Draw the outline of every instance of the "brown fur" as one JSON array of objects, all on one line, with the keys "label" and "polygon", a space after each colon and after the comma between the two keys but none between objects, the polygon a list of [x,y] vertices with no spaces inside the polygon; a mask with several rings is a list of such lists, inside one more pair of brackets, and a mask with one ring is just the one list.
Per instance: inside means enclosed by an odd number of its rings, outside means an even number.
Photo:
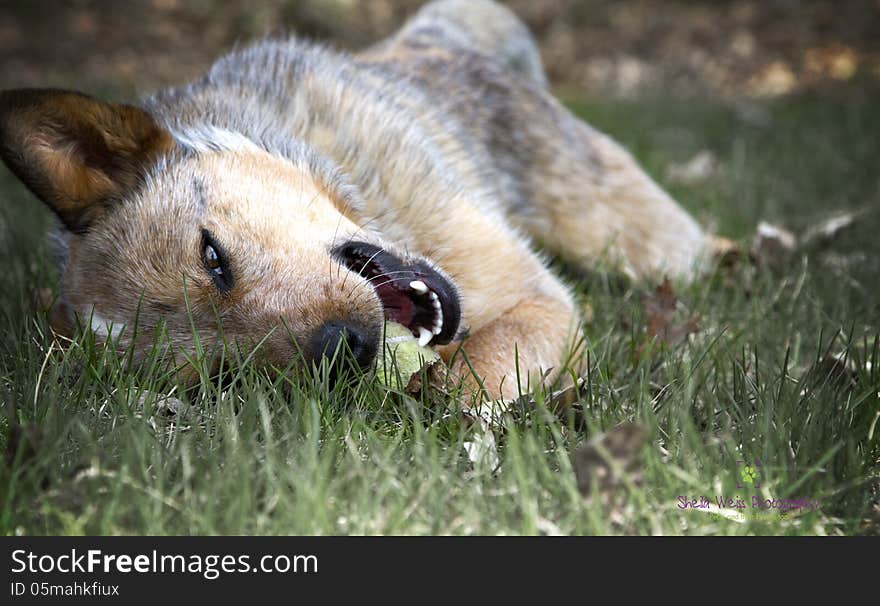
[{"label": "brown fur", "polygon": [[[144,353],[155,334],[164,327],[177,354],[193,354],[196,335],[206,349],[225,341],[256,352],[258,361],[284,368],[301,354],[314,357],[309,340],[324,323],[343,320],[378,341],[383,317],[382,303],[370,281],[341,264],[331,251],[353,240],[378,246],[406,263],[425,263],[458,287],[462,329],[454,341],[436,347],[471,391],[482,383],[488,396],[510,398],[547,377],[553,380],[581,335],[577,307],[568,288],[550,272],[535,249],[538,244],[580,267],[591,268],[604,254],[630,275],[641,276],[667,272],[691,278],[706,248],[704,232],[614,141],[575,118],[547,92],[534,45],[520,22],[507,9],[486,0],[445,0],[427,5],[399,34],[351,58],[295,41],[266,41],[222,59],[196,84],[160,92],[138,108],[103,103],[81,95],[56,91],[12,91],[0,95],[0,152],[9,166],[64,222],[65,257],[60,298],[63,318],[85,322],[103,339],[112,336]],[[226,292],[219,292],[202,259],[205,229],[222,242],[235,284]],[[137,337],[130,326],[138,318]]]},{"label": "brown fur", "polygon": [[72,231],[83,231],[104,207],[104,203],[119,198],[132,188],[152,161],[172,149],[171,137],[142,109],[127,105],[102,103],[83,95],[67,92],[26,89],[0,92],[0,140],[7,151],[3,155],[11,169],[48,203]]}]

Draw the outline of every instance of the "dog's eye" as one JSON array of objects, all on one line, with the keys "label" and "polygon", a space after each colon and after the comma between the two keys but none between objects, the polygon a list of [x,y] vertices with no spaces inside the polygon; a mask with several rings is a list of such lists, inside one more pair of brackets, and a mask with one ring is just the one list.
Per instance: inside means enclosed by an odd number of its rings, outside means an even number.
[{"label": "dog's eye", "polygon": [[232,284],[231,276],[225,256],[221,247],[216,242],[207,230],[203,230],[202,237],[202,255],[204,266],[211,275],[217,288],[223,293],[227,292],[231,288]]},{"label": "dog's eye", "polygon": [[219,256],[212,245],[206,245],[204,252],[205,261],[209,269],[216,275],[222,275],[223,273]]}]

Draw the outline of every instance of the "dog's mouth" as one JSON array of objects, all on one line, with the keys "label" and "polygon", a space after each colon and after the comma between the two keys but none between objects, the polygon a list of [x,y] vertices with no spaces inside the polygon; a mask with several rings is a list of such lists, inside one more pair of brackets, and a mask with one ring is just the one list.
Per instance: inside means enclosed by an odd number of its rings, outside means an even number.
[{"label": "dog's mouth", "polygon": [[350,242],[336,249],[333,253],[346,267],[364,277],[374,288],[383,306],[385,319],[407,326],[422,346],[449,343],[456,335],[461,317],[459,297],[455,288],[450,281],[422,260],[406,263],[393,254],[375,245],[359,242]]}]

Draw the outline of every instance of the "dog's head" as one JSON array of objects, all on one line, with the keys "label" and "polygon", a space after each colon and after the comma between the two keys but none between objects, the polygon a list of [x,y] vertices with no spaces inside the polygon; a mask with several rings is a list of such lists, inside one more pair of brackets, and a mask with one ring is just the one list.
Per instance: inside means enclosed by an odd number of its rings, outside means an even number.
[{"label": "dog's head", "polygon": [[357,211],[357,194],[331,165],[299,143],[279,153],[240,135],[206,126],[195,132],[172,132],[142,108],[101,102],[77,93],[47,90],[0,91],[0,154],[8,166],[60,219],[66,243],[59,297],[60,316],[69,326],[84,325],[100,337],[144,353],[161,329],[178,353],[195,353],[197,340],[206,351],[226,342],[256,353],[255,359],[284,369],[298,358],[310,361],[334,353],[343,341],[361,366],[369,366],[378,350],[385,317],[406,325],[424,342],[446,344],[454,338],[460,318],[458,297],[450,280],[428,260],[404,254],[364,223]]}]

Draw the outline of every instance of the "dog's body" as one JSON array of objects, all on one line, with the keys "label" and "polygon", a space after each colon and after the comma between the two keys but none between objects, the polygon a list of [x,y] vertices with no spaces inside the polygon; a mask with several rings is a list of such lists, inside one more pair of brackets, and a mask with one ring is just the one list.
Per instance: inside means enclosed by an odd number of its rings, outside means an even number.
[{"label": "dog's body", "polygon": [[[547,91],[535,45],[522,24],[506,9],[489,1],[444,0],[428,5],[395,36],[352,57],[298,41],[265,41],[220,59],[196,84],[158,93],[136,108],[106,104],[76,94],[53,91],[9,91],[0,97],[0,152],[9,165],[62,219],[65,254],[60,301],[61,318],[86,320],[98,334],[136,340],[145,349],[161,323],[178,349],[193,351],[193,327],[204,347],[222,338],[259,347],[261,359],[281,367],[298,354],[316,357],[343,337],[364,366],[373,359],[380,337],[383,316],[399,321],[437,348],[447,361],[462,347],[451,367],[465,378],[471,365],[491,397],[517,394],[516,376],[534,378],[559,365],[579,333],[579,318],[570,292],[547,268],[533,248],[538,244],[569,262],[589,269],[603,254],[633,276],[664,272],[689,276],[704,253],[706,239],[697,224],[646,175],[620,146],[570,115]],[[122,330],[137,318],[139,331]]]}]

